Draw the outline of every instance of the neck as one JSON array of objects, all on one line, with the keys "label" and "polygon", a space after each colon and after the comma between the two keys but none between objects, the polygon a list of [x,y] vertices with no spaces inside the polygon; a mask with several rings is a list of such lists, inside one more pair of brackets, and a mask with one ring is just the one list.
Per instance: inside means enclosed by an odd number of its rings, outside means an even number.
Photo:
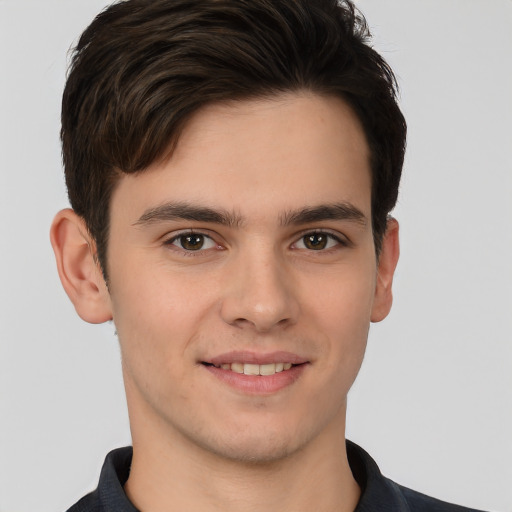
[{"label": "neck", "polygon": [[142,430],[132,423],[133,446],[134,452],[130,476],[125,486],[128,497],[137,508],[146,512],[167,512],[175,510],[200,510],[206,512],[253,512],[267,509],[294,512],[317,510],[328,512],[352,512],[356,507],[360,494],[359,488],[353,477],[348,463],[344,438],[345,410],[334,420],[308,445],[280,460],[262,463],[255,463],[231,460],[205,450],[177,432],[168,430],[148,432],[148,423],[144,424]]}]

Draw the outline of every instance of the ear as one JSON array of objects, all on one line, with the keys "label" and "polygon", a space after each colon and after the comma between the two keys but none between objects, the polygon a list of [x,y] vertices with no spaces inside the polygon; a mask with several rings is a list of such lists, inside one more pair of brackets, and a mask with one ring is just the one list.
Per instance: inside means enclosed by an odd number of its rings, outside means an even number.
[{"label": "ear", "polygon": [[59,276],[65,290],[80,317],[90,323],[101,323],[112,319],[110,296],[99,265],[95,255],[95,244],[90,235],[82,218],[70,209],[64,209],[55,216],[50,232],[51,243],[55,254]]},{"label": "ear", "polygon": [[380,256],[378,261],[377,278],[374,300],[371,317],[371,322],[379,322],[385,318],[389,313],[392,305],[392,283],[395,270],[399,257],[399,227],[398,222],[391,217],[387,222],[386,232],[383,239]]}]

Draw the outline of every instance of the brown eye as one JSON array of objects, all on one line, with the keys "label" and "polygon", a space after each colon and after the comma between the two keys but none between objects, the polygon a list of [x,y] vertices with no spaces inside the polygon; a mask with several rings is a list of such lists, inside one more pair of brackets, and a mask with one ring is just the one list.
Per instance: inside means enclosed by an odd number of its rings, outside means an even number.
[{"label": "brown eye", "polygon": [[189,250],[198,250],[202,248],[204,244],[204,236],[200,234],[191,234],[189,235],[183,235],[179,237],[180,244],[184,249]]},{"label": "brown eye", "polygon": [[328,240],[328,236],[323,233],[313,233],[307,235],[303,237],[303,241],[304,245],[307,249],[314,250],[320,250],[324,249],[327,245]]},{"label": "brown eye", "polygon": [[202,250],[209,249],[216,247],[216,245],[212,238],[206,235],[199,233],[186,233],[176,236],[167,242],[167,244],[175,246],[180,249],[191,252],[195,251],[197,252]]},{"label": "brown eye", "polygon": [[304,235],[293,244],[293,249],[298,249],[318,252],[331,249],[338,247],[343,247],[347,246],[347,242],[342,238],[328,232],[320,231],[314,231]]}]

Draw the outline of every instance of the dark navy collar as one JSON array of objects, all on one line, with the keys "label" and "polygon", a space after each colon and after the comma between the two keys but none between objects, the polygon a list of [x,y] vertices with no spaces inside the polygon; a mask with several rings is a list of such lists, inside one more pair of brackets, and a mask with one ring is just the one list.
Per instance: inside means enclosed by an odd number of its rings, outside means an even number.
[{"label": "dark navy collar", "polygon": [[[479,512],[474,510],[446,503],[408,489],[397,484],[382,475],[376,463],[367,452],[352,442],[347,441],[347,455],[352,472],[362,491],[359,502],[354,512]],[[111,451],[107,456],[101,472],[99,484],[97,489],[83,498],[67,511],[69,512],[139,512],[128,499],[124,491],[123,487],[129,476],[132,457],[132,447],[126,447]]]},{"label": "dark navy collar", "polygon": [[382,475],[376,463],[370,455],[360,447],[351,441],[346,440],[347,454],[351,470],[353,475],[361,489],[361,496],[357,506],[354,512],[374,512],[378,510],[382,512],[392,511],[395,512],[410,512],[410,509],[396,484]]}]

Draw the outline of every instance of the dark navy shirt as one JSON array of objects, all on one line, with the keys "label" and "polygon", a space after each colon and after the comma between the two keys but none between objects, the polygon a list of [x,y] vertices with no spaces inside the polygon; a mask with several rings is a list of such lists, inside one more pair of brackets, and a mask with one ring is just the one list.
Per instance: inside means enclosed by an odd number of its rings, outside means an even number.
[{"label": "dark navy shirt", "polygon": [[[347,453],[352,472],[361,489],[362,493],[358,504],[354,512],[478,512],[478,511],[440,501],[409,489],[395,483],[382,475],[376,463],[362,448],[347,440]],[[127,447],[111,451],[107,456],[101,472],[99,484],[97,489],[83,498],[68,510],[68,512],[139,512],[129,500],[122,487],[128,478],[132,456],[132,447]]]}]

